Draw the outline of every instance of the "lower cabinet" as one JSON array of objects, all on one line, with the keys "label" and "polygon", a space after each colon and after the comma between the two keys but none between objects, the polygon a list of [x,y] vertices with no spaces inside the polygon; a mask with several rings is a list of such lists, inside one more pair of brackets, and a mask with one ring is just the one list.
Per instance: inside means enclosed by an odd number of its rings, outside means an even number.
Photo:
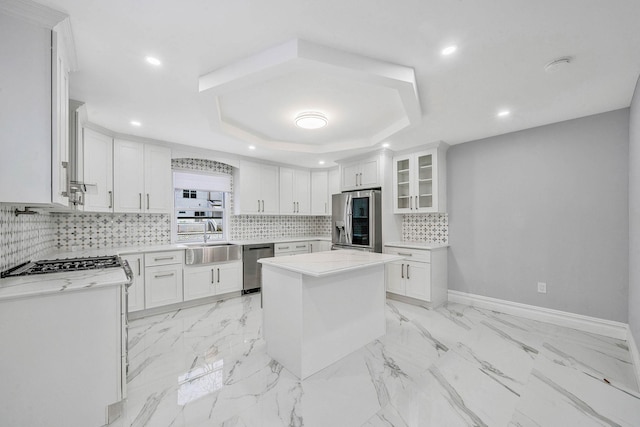
[{"label": "lower cabinet", "polygon": [[387,292],[428,302],[438,306],[447,300],[447,255],[446,248],[440,248],[436,250],[416,249],[410,249],[385,245],[384,253],[404,256],[404,260],[388,263],[385,267],[385,275]]},{"label": "lower cabinet", "polygon": [[152,308],[184,301],[183,300],[183,268],[182,264],[171,264],[167,265],[162,265],[147,267],[145,269],[145,308]]},{"label": "lower cabinet", "polygon": [[292,242],[276,243],[274,246],[274,256],[280,256],[301,254],[309,252],[309,242],[303,241],[296,242]]},{"label": "lower cabinet", "polygon": [[127,311],[132,312],[145,309],[145,288],[144,290],[145,280],[144,258],[143,254],[133,254],[131,255],[122,255],[121,258],[127,261],[133,273],[133,278],[131,286],[128,289],[128,304]]},{"label": "lower cabinet", "polygon": [[203,266],[188,266],[184,268],[184,301],[187,301],[242,290],[242,262],[231,262],[233,263],[211,264]]},{"label": "lower cabinet", "polygon": [[319,240],[315,241],[310,241],[309,244],[310,248],[309,252],[315,253],[314,252],[330,251],[332,245],[330,241],[326,241]]}]

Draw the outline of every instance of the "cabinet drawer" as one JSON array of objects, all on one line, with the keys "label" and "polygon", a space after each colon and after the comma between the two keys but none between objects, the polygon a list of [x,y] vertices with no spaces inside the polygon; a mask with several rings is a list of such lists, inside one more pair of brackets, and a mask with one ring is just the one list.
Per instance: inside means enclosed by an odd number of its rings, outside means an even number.
[{"label": "cabinet drawer", "polygon": [[404,256],[407,260],[419,262],[431,262],[431,251],[427,250],[410,249],[394,247],[384,246],[384,253],[389,254]]},{"label": "cabinet drawer", "polygon": [[147,267],[145,270],[145,308],[151,308],[184,301],[183,300],[183,269],[181,265],[174,265]]},{"label": "cabinet drawer", "polygon": [[288,242],[284,243],[278,243],[274,245],[274,255],[276,256],[296,254],[301,253],[305,253],[309,252],[309,242]]},{"label": "cabinet drawer", "polygon": [[176,263],[182,264],[184,261],[184,251],[180,250],[175,251],[157,252],[145,254],[145,266],[147,267],[159,265],[178,264]]}]

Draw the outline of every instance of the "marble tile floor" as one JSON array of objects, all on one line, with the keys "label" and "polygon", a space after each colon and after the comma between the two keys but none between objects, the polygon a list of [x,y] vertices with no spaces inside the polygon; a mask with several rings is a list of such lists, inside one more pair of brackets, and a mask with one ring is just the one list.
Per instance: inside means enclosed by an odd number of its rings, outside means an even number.
[{"label": "marble tile floor", "polygon": [[387,301],[387,332],[385,336],[301,382],[267,355],[261,333],[260,297],[255,294],[132,321],[129,334],[130,364],[127,400],[123,416],[110,425],[120,427],[239,426],[243,427],[298,426],[317,427],[408,426],[640,426],[640,394],[626,342],[562,327],[452,303],[434,310],[427,309],[391,300]]}]

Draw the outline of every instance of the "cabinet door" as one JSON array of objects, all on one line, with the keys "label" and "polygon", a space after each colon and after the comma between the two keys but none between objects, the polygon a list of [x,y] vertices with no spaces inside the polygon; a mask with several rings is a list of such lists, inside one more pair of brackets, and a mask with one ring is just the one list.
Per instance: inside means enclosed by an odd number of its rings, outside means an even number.
[{"label": "cabinet door", "polygon": [[113,212],[113,142],[112,138],[98,133],[89,129],[83,129],[82,133],[83,137],[83,153],[84,175],[82,179],[85,184],[88,184],[87,191],[84,195],[84,211],[91,212]]},{"label": "cabinet door", "polygon": [[216,271],[215,266],[207,265],[209,266],[193,267],[186,266],[183,271],[184,281],[184,301],[196,299],[215,295],[216,291],[215,283],[216,279],[215,275]]},{"label": "cabinet door", "polygon": [[433,212],[437,211],[436,200],[437,202],[437,183],[436,179],[437,175],[436,166],[436,150],[432,150],[425,152],[416,154],[415,159],[415,175],[414,182],[415,186],[414,195],[417,210],[423,212]]},{"label": "cabinet door", "polygon": [[350,190],[358,188],[359,183],[360,163],[351,163],[353,164],[344,165],[341,170],[341,186],[342,190]]},{"label": "cabinet door", "polygon": [[309,252],[315,253],[316,252],[330,251],[331,249],[331,242],[317,240],[319,241],[310,241],[309,244]]},{"label": "cabinet door", "polygon": [[308,215],[311,213],[310,196],[311,189],[310,176],[310,172],[307,170],[294,170],[294,181],[293,185],[294,193],[294,200],[296,203],[296,214],[304,215]]},{"label": "cabinet door", "polygon": [[406,287],[406,296],[426,301],[431,301],[431,293],[430,272],[431,266],[429,263],[415,262],[410,261],[405,263],[406,267],[405,269]]},{"label": "cabinet door", "polygon": [[279,212],[282,214],[291,214],[295,213],[296,209],[294,197],[294,169],[286,168],[281,167],[279,170]]},{"label": "cabinet door", "polygon": [[133,273],[133,280],[132,284],[128,289],[128,312],[132,312],[144,309],[145,308],[144,295],[144,274],[145,272],[143,262],[143,255],[139,254],[132,255],[122,255],[121,258],[127,261]]},{"label": "cabinet door", "polygon": [[130,141],[115,139],[114,144],[114,212],[143,212],[144,177],[144,144]]},{"label": "cabinet door", "polygon": [[144,147],[144,175],[145,197],[144,203],[146,212],[151,213],[168,213],[171,209],[172,186],[171,163],[171,151],[169,148],[147,144]]},{"label": "cabinet door", "polygon": [[408,213],[413,211],[414,207],[414,201],[412,191],[412,158],[411,154],[406,156],[394,157],[393,162],[393,181],[394,213]]},{"label": "cabinet door", "polygon": [[260,191],[261,209],[261,213],[270,214],[279,214],[279,187],[278,185],[279,171],[277,166],[265,165],[261,165],[261,170],[260,181],[255,185],[260,185],[261,189]]},{"label": "cabinet door", "polygon": [[328,190],[328,171],[311,171],[311,215],[327,215],[330,213],[328,199],[329,195]]},{"label": "cabinet door", "polygon": [[64,47],[56,31],[52,31],[52,37],[53,44],[52,63],[52,136],[52,203],[63,206],[68,206],[69,202],[68,173],[69,151],[69,71],[64,54]]},{"label": "cabinet door", "polygon": [[260,164],[248,162],[241,162],[239,170],[239,183],[236,183],[237,186],[239,209],[236,209],[236,214],[255,214],[260,212],[262,208],[261,203],[261,176],[262,172]]},{"label": "cabinet door", "polygon": [[216,281],[215,286],[216,290],[216,294],[223,294],[236,291],[242,291],[242,263],[240,262],[233,263],[221,264],[214,266],[216,269]]},{"label": "cabinet door", "polygon": [[402,261],[396,261],[385,264],[385,269],[386,291],[402,295],[405,295],[405,288],[404,269],[405,263]]},{"label": "cabinet door", "polygon": [[182,264],[173,264],[145,268],[145,309],[181,302],[183,298]]},{"label": "cabinet door", "polygon": [[364,161],[361,164],[360,176],[359,183],[359,187],[369,188],[376,187],[380,186],[379,175],[379,162],[377,158]]}]

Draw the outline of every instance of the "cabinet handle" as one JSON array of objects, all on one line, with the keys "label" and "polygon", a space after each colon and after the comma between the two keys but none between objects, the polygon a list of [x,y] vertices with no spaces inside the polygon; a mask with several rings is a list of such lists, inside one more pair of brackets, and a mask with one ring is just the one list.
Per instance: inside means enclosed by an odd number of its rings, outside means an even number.
[{"label": "cabinet handle", "polygon": [[293,203],[293,213],[297,212],[296,211],[296,204],[295,202],[291,202]]},{"label": "cabinet handle", "polygon": [[289,246],[285,246],[287,247],[279,247],[278,249],[282,250],[287,249],[289,249]]},{"label": "cabinet handle", "polygon": [[258,207],[257,212],[260,212],[260,200],[257,200],[258,204]]},{"label": "cabinet handle", "polygon": [[146,195],[147,206],[147,210],[151,209],[150,208],[150,195],[148,192]]},{"label": "cabinet handle", "polygon": [[418,196],[415,196],[415,206],[416,210],[419,209],[418,200]]},{"label": "cabinet handle", "polygon": [[398,252],[398,255],[402,256],[406,256],[410,257],[414,255],[411,253],[404,253]]},{"label": "cabinet handle", "polygon": [[113,208],[113,191],[108,191],[109,199],[109,209]]},{"label": "cabinet handle", "polygon": [[296,246],[296,248],[305,248],[305,245],[298,245],[300,246]]},{"label": "cabinet handle", "polygon": [[61,161],[61,167],[66,170],[64,171],[65,175],[65,189],[61,191],[61,195],[68,198],[69,196],[70,180],[70,176],[68,172],[69,163],[67,161],[63,161],[62,163]]},{"label": "cabinet handle", "polygon": [[138,272],[138,276],[141,276],[141,258],[137,258]]},{"label": "cabinet handle", "polygon": [[218,277],[217,279],[217,283],[220,283],[220,270],[221,269],[217,268]]},{"label": "cabinet handle", "polygon": [[168,256],[166,257],[162,257],[154,258],[154,261],[171,260],[175,257],[171,256]]},{"label": "cabinet handle", "polygon": [[409,270],[409,266],[411,265],[407,264],[406,267],[406,278],[409,279],[410,279]]},{"label": "cabinet handle", "polygon": [[413,210],[413,199],[410,195],[409,199],[410,203],[410,209]]},{"label": "cabinet handle", "polygon": [[325,202],[325,208],[324,211],[326,215],[327,212],[327,202]]},{"label": "cabinet handle", "polygon": [[170,277],[175,275],[175,273],[167,273],[169,274],[156,275],[154,276],[155,278]]},{"label": "cabinet handle", "polygon": [[139,193],[139,209],[142,210],[142,193]]},{"label": "cabinet handle", "polygon": [[212,275],[211,276],[211,284],[214,284],[215,280],[215,271],[213,268],[211,271]]},{"label": "cabinet handle", "polygon": [[404,268],[405,264],[402,264],[401,269],[401,278],[405,279],[404,278]]},{"label": "cabinet handle", "polygon": [[263,214],[265,211],[264,204],[264,200],[262,200],[262,210]]}]

